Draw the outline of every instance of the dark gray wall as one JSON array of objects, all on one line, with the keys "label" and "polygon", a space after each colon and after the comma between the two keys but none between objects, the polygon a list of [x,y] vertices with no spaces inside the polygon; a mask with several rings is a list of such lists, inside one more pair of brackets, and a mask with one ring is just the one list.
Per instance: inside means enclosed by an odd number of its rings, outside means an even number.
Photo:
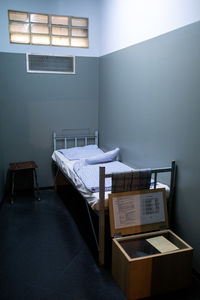
[{"label": "dark gray wall", "polygon": [[199,136],[200,120],[200,22],[189,26],[102,57],[100,59],[100,88],[99,120],[100,144],[108,149],[116,146],[120,147],[122,160],[136,167],[164,167],[169,165],[172,160],[176,160],[178,167],[177,197],[175,205],[175,231],[194,247],[194,267],[200,272],[200,239],[199,235],[200,229],[199,215],[200,209],[199,183],[200,165],[200,140]]},{"label": "dark gray wall", "polygon": [[[2,125],[2,111],[0,107],[0,203],[1,203],[4,191],[4,181],[5,183],[4,176],[4,159],[3,142]],[[0,106],[1,108],[2,99],[2,95],[0,91]],[[0,82],[0,90],[2,90],[2,87]],[[1,64],[1,57],[0,59],[0,66]]]},{"label": "dark gray wall", "polygon": [[[4,166],[3,151],[2,143],[1,142],[0,149],[0,158],[1,156],[0,163],[0,203],[1,203],[4,191]],[[0,139],[2,142],[2,136],[0,132]]]},{"label": "dark gray wall", "polygon": [[[51,155],[53,151],[52,136],[53,131],[63,128],[89,128],[94,131],[98,126],[98,58],[84,57],[76,57],[76,75],[31,74],[26,72],[26,58],[25,54],[0,53],[1,66],[0,71],[1,93],[2,96],[1,105],[3,141],[5,151],[4,155],[4,172],[6,172],[9,162],[18,161],[34,160],[38,164],[39,182],[40,186],[48,186],[52,185],[51,165]],[[0,170],[3,170],[2,166],[0,164]]]}]

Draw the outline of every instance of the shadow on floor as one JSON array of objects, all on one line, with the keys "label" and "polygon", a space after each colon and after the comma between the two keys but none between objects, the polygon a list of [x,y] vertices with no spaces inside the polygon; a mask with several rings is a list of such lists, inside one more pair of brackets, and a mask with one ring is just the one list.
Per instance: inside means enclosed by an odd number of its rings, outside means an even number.
[{"label": "shadow on floor", "polygon": [[[84,201],[80,201],[80,197],[74,189],[58,193],[52,190],[41,191],[41,201],[34,200],[33,195],[24,194],[17,195],[12,208],[7,200],[3,202],[0,213],[0,300],[38,300],[42,299],[49,300],[107,300],[120,300],[125,299],[120,290],[113,280],[108,269],[99,268],[96,261],[97,257],[96,245],[91,230]],[[193,283],[190,289],[179,291],[172,293],[149,298],[153,300],[164,299],[184,299],[200,300],[200,294],[199,281],[194,278]],[[95,214],[93,217],[95,222]],[[110,257],[108,254],[108,262]]]},{"label": "shadow on floor", "polygon": [[41,192],[41,201],[34,200],[33,196],[25,195],[17,196],[13,207],[5,200],[0,212],[0,299],[17,300],[27,299],[32,300],[45,299],[54,300],[65,299],[76,300],[81,299],[85,300],[102,299],[124,299],[124,297],[109,274],[106,270],[99,268],[81,236],[77,226],[60,198],[53,190]]}]

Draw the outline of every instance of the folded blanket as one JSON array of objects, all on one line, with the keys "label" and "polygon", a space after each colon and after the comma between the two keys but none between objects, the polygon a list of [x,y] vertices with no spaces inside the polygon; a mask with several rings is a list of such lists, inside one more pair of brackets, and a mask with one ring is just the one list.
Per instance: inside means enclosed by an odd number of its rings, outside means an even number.
[{"label": "folded blanket", "polygon": [[119,153],[120,149],[118,148],[115,149],[98,155],[96,155],[85,159],[85,164],[97,164],[110,162],[116,160],[117,157]]},{"label": "folded blanket", "polygon": [[[89,191],[94,192],[98,192],[99,190],[99,168],[100,166],[105,167],[105,172],[108,174],[119,172],[131,172],[133,169],[117,161],[110,162],[101,164],[87,165],[85,164],[84,160],[81,160],[74,163],[74,170]],[[112,182],[111,178],[106,178],[105,181],[105,190],[107,191],[111,190]]]},{"label": "folded blanket", "polygon": [[61,152],[67,159],[71,160],[75,160],[87,158],[101,154],[105,154],[104,153],[97,145],[88,145],[86,146],[78,147],[74,147],[66,149],[61,149],[57,151]]},{"label": "folded blanket", "polygon": [[142,169],[140,170],[135,170],[129,173],[124,173],[112,174],[112,193],[116,193],[128,191],[141,190],[148,189],[150,188],[151,180],[151,169]]}]

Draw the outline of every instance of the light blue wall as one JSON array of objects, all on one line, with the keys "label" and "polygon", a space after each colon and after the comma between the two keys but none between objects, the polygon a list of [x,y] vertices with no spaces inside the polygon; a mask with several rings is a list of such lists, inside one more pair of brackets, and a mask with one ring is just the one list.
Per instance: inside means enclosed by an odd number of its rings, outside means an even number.
[{"label": "light blue wall", "polygon": [[100,144],[107,149],[119,146],[121,150],[121,158],[129,164],[138,167],[164,167],[169,165],[172,160],[176,160],[178,167],[177,197],[175,205],[175,228],[182,238],[194,247],[194,267],[200,271],[200,240],[199,235],[200,229],[199,214],[200,210],[199,191],[200,149],[199,129],[200,125],[200,61],[199,57],[200,49],[200,22],[125,49],[100,57],[100,84],[99,121]]},{"label": "light blue wall", "polygon": [[101,32],[100,37],[100,56],[104,55],[138,43],[160,35],[182,27],[198,21],[200,20],[200,0],[119,0],[100,0],[101,6],[101,24],[100,28]]},{"label": "light blue wall", "polygon": [[8,53],[0,53],[1,65],[0,72],[1,94],[1,110],[4,153],[4,172],[7,170],[9,162],[18,161],[35,160],[39,167],[39,182],[41,187],[50,186],[53,184],[51,170],[51,155],[53,151],[52,134],[54,130],[58,131],[63,128],[89,128],[93,131],[98,128],[98,58],[92,57],[76,57],[76,75],[35,74],[26,72],[26,58],[25,54]]},{"label": "light blue wall", "polygon": [[[99,8],[100,4],[99,0],[41,0],[17,0],[19,1],[11,0],[0,0],[0,38],[1,36],[0,51],[2,52],[6,52],[27,53],[25,52],[35,53],[56,54],[65,55],[69,54],[79,56],[91,56],[95,57],[99,55],[99,27],[100,23],[99,18]],[[89,18],[89,49],[64,47],[42,46],[35,46],[11,44],[9,43],[8,20],[8,10],[14,10],[41,13],[62,15],[82,17],[85,17]]]},{"label": "light blue wall", "polygon": [[[1,110],[0,112],[2,125],[0,135],[1,140],[0,149],[1,158],[0,169],[0,197],[2,196],[8,164],[12,161],[35,160],[39,166],[39,180],[41,186],[47,186],[52,185],[51,167],[52,135],[53,130],[59,130],[62,128],[89,128],[93,130],[97,129],[98,123],[98,61],[97,57],[99,53],[99,6],[100,4],[98,0],[66,0],[45,0],[41,1],[23,0],[16,1],[12,0],[2,0],[0,3],[0,34],[1,38],[0,49],[0,59],[1,63],[0,74],[1,96],[0,100]],[[41,13],[85,17],[89,18],[89,49],[61,47],[37,46],[10,44],[9,40],[8,23],[8,10],[14,10]],[[64,55],[71,54],[76,56],[76,75],[28,74],[26,70],[25,52],[34,53],[38,53]]]}]

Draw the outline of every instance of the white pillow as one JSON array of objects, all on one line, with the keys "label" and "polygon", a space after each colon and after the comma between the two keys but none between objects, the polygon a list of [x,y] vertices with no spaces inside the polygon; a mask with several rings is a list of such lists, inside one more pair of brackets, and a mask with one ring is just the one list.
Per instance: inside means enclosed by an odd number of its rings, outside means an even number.
[{"label": "white pillow", "polygon": [[83,161],[85,161],[85,164],[91,165],[93,164],[97,164],[109,162],[116,160],[117,157],[119,153],[120,149],[118,148],[117,148],[113,150],[105,153],[93,156],[89,158],[87,158]]}]

